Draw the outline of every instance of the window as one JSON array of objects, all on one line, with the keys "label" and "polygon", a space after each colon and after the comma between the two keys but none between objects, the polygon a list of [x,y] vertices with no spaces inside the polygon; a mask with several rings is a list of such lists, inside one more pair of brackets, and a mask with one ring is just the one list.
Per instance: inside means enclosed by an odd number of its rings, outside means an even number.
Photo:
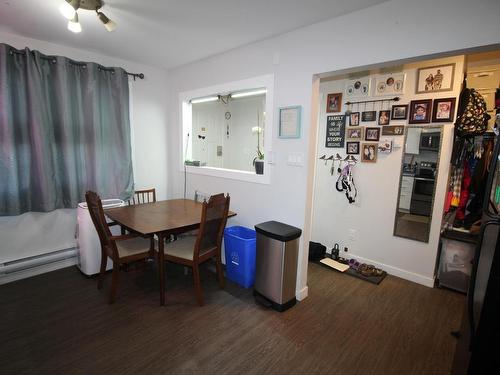
[{"label": "window", "polygon": [[263,175],[257,174],[254,165],[254,160],[263,157],[265,162],[268,161],[271,150],[272,128],[272,110],[273,76],[264,76],[242,81],[234,82],[181,94],[180,98],[182,111],[183,127],[183,154],[181,159],[189,172],[263,183],[269,183],[269,165],[265,163]]}]

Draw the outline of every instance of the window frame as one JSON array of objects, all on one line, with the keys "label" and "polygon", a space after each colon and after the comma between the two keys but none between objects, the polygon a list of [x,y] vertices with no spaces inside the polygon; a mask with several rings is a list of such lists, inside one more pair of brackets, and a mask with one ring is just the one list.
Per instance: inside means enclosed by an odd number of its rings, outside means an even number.
[{"label": "window frame", "polygon": [[[179,94],[179,111],[181,118],[180,124],[179,141],[182,146],[180,149],[180,155],[179,170],[183,172],[185,167],[188,173],[238,180],[242,181],[266,184],[270,184],[270,170],[273,138],[274,110],[274,74],[255,77],[202,88],[183,92]],[[253,90],[257,88],[266,88],[266,108],[265,106],[266,117],[264,131],[264,149],[265,161],[264,174],[258,175],[254,172],[206,166],[199,167],[191,166],[184,166],[184,156],[187,154],[186,149],[188,138],[188,132],[192,137],[192,107],[190,100],[192,99],[216,95],[224,95],[241,91]]]}]

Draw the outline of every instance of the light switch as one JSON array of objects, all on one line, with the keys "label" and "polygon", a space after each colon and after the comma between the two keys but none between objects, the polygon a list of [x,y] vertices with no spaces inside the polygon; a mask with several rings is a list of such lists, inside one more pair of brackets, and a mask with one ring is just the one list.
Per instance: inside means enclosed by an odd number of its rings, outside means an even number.
[{"label": "light switch", "polygon": [[288,156],[287,160],[287,164],[291,166],[303,166],[304,164],[304,154],[302,153],[289,153]]}]

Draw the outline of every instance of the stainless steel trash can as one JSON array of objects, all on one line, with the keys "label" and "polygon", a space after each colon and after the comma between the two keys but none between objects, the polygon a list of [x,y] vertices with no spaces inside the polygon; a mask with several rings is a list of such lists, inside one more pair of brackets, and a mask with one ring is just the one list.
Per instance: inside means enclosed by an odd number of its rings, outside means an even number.
[{"label": "stainless steel trash can", "polygon": [[296,304],[296,279],[297,273],[299,238],[301,235],[301,229],[279,222],[273,221],[269,221],[254,226],[257,233],[256,252],[256,264],[254,292],[257,301],[278,311],[284,311]]}]

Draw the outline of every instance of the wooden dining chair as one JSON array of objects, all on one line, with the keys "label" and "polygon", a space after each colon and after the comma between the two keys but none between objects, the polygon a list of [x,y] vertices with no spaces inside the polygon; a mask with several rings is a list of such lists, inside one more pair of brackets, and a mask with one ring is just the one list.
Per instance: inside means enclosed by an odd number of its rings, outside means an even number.
[{"label": "wooden dining chair", "polygon": [[167,244],[164,249],[165,260],[184,265],[192,268],[193,272],[194,285],[198,304],[202,307],[204,300],[201,285],[199,267],[200,264],[214,258],[216,263],[217,275],[220,287],[224,289],[224,278],[221,260],[221,248],[223,233],[227,220],[229,209],[230,199],[229,195],[218,194],[211,196],[208,202],[206,200],[203,202],[200,227],[196,236],[179,237],[176,241]]},{"label": "wooden dining chair", "polygon": [[[152,203],[156,202],[156,192],[154,187],[150,189],[136,190],[134,191],[134,195],[127,201],[128,205],[134,205],[139,204]],[[126,229],[122,227],[121,230],[121,234],[124,235],[127,233]]]},{"label": "wooden dining chair", "polygon": [[87,191],[85,196],[90,215],[98,234],[101,246],[101,260],[100,271],[98,281],[98,289],[102,288],[108,257],[113,261],[112,281],[109,299],[110,304],[115,301],[119,282],[120,266],[139,260],[146,259],[154,256],[154,238],[146,239],[132,234],[113,236],[110,231],[109,226],[116,225],[114,222],[108,223],[105,218],[101,200],[97,193],[91,191]]},{"label": "wooden dining chair", "polygon": [[[194,201],[198,203],[202,203],[204,200],[208,200],[210,199],[210,195],[206,193],[202,192],[198,190],[195,190],[194,197]],[[198,229],[195,229],[190,231],[182,233],[177,235],[177,234],[172,235],[172,238],[167,242],[175,241],[180,237],[193,236],[197,236],[198,234]]]},{"label": "wooden dining chair", "polygon": [[128,204],[131,205],[139,204],[150,203],[156,202],[156,193],[155,188],[150,188],[152,189],[135,190],[134,195],[129,199]]}]

